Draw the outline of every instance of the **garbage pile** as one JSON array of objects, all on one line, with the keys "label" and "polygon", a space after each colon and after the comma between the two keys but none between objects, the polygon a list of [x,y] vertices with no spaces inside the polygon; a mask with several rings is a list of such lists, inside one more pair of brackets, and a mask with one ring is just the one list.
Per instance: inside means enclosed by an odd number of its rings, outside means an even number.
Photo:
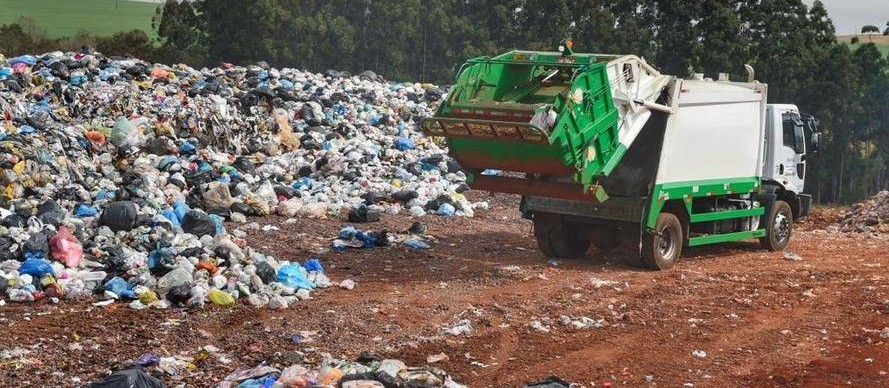
[{"label": "garbage pile", "polygon": [[[214,386],[221,388],[279,388],[324,387],[363,388],[411,387],[415,388],[466,388],[454,381],[449,374],[439,368],[430,366],[416,367],[409,367],[402,361],[395,359],[385,359],[374,353],[365,351],[354,361],[339,360],[321,352],[295,353],[291,357],[302,361],[295,362],[262,364],[252,368],[240,368],[225,377]],[[155,370],[167,375],[177,375],[213,356],[214,352],[219,350],[211,347],[210,351],[202,351],[200,358],[179,359],[174,357],[159,357],[153,353],[147,353],[132,363],[124,366],[99,381],[93,383],[88,387],[103,388],[163,388],[162,382],[151,374]]]},{"label": "garbage pile", "polygon": [[371,353],[364,352],[356,361],[345,361],[327,357],[318,365],[297,363],[280,369],[270,366],[262,365],[249,369],[241,369],[227,376],[216,387],[221,388],[304,387],[326,386],[348,388],[376,388],[399,387],[434,388],[465,388],[465,386],[455,382],[446,372],[436,367],[427,366],[421,367],[409,367],[402,361],[394,359],[383,359]]},{"label": "garbage pile", "polygon": [[294,69],[274,69],[263,63],[242,67],[223,63],[217,68],[197,70],[183,65],[166,66],[126,57],[106,57],[87,48],[79,52],[0,58],[0,170],[0,277],[0,289],[13,301],[24,302],[45,298],[79,298],[104,293],[108,298],[128,300],[134,308],[201,305],[210,302],[227,307],[242,297],[254,305],[281,308],[307,296],[308,290],[330,284],[323,271],[255,252],[243,239],[227,234],[223,221],[246,222],[247,216],[337,217],[354,222],[372,222],[384,213],[436,214],[472,217],[475,206],[461,194],[468,189],[464,174],[444,150],[418,133],[416,123],[444,93],[432,85],[389,83],[368,72],[358,76],[331,71],[321,75]]},{"label": "garbage pile", "polygon": [[862,202],[852,205],[850,209],[844,214],[840,223],[840,231],[846,232],[889,233],[889,191],[881,191]]}]

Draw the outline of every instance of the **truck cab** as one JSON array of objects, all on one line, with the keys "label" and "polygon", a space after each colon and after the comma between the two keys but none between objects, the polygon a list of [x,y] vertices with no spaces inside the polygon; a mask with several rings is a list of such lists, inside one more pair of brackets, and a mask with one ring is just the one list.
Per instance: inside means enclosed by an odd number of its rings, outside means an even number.
[{"label": "truck cab", "polygon": [[815,121],[811,118],[804,119],[796,105],[788,104],[767,104],[766,119],[765,154],[762,175],[764,191],[772,193],[789,204],[795,220],[804,216],[810,211],[812,202],[811,195],[803,194],[806,176],[806,157],[808,152],[816,152],[818,147],[819,135],[815,126]]}]

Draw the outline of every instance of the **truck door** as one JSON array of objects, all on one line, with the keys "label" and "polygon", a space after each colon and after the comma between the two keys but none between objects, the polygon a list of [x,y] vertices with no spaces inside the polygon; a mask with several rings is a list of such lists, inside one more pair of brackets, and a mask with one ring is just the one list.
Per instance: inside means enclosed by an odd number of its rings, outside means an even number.
[{"label": "truck door", "polygon": [[803,192],[806,170],[806,162],[805,160],[806,148],[803,124],[798,112],[788,111],[782,114],[782,145],[776,157],[777,171],[777,175],[789,183],[788,185],[797,193]]}]

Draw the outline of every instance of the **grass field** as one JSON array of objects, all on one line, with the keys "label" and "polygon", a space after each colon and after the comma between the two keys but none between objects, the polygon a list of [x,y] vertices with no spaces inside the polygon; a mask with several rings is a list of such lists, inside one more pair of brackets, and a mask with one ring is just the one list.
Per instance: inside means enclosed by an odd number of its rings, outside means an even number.
[{"label": "grass field", "polygon": [[[848,44],[853,50],[863,44],[874,43],[884,56],[889,56],[889,36],[879,35],[844,35],[842,36],[837,36],[838,41]],[[853,45],[851,42],[852,38],[858,36],[860,43]]]},{"label": "grass field", "polygon": [[0,0],[0,25],[14,22],[21,17],[28,17],[34,20],[39,27],[46,30],[48,36],[53,38],[72,36],[80,30],[85,30],[92,35],[103,36],[111,35],[117,32],[135,29],[142,29],[150,36],[154,36],[151,26],[151,20],[157,5],[148,2],[105,0]]}]

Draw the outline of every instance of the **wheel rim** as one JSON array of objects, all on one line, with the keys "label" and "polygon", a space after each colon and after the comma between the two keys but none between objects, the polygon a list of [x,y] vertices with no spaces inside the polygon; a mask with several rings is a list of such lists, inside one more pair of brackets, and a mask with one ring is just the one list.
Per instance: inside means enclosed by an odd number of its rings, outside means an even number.
[{"label": "wheel rim", "polygon": [[659,236],[657,244],[657,248],[659,256],[667,260],[672,260],[675,249],[674,233],[671,228],[666,227],[659,231]]},{"label": "wheel rim", "polygon": [[785,242],[789,237],[791,229],[790,222],[790,218],[783,212],[779,212],[775,217],[773,228],[774,228],[776,238],[779,243]]}]

